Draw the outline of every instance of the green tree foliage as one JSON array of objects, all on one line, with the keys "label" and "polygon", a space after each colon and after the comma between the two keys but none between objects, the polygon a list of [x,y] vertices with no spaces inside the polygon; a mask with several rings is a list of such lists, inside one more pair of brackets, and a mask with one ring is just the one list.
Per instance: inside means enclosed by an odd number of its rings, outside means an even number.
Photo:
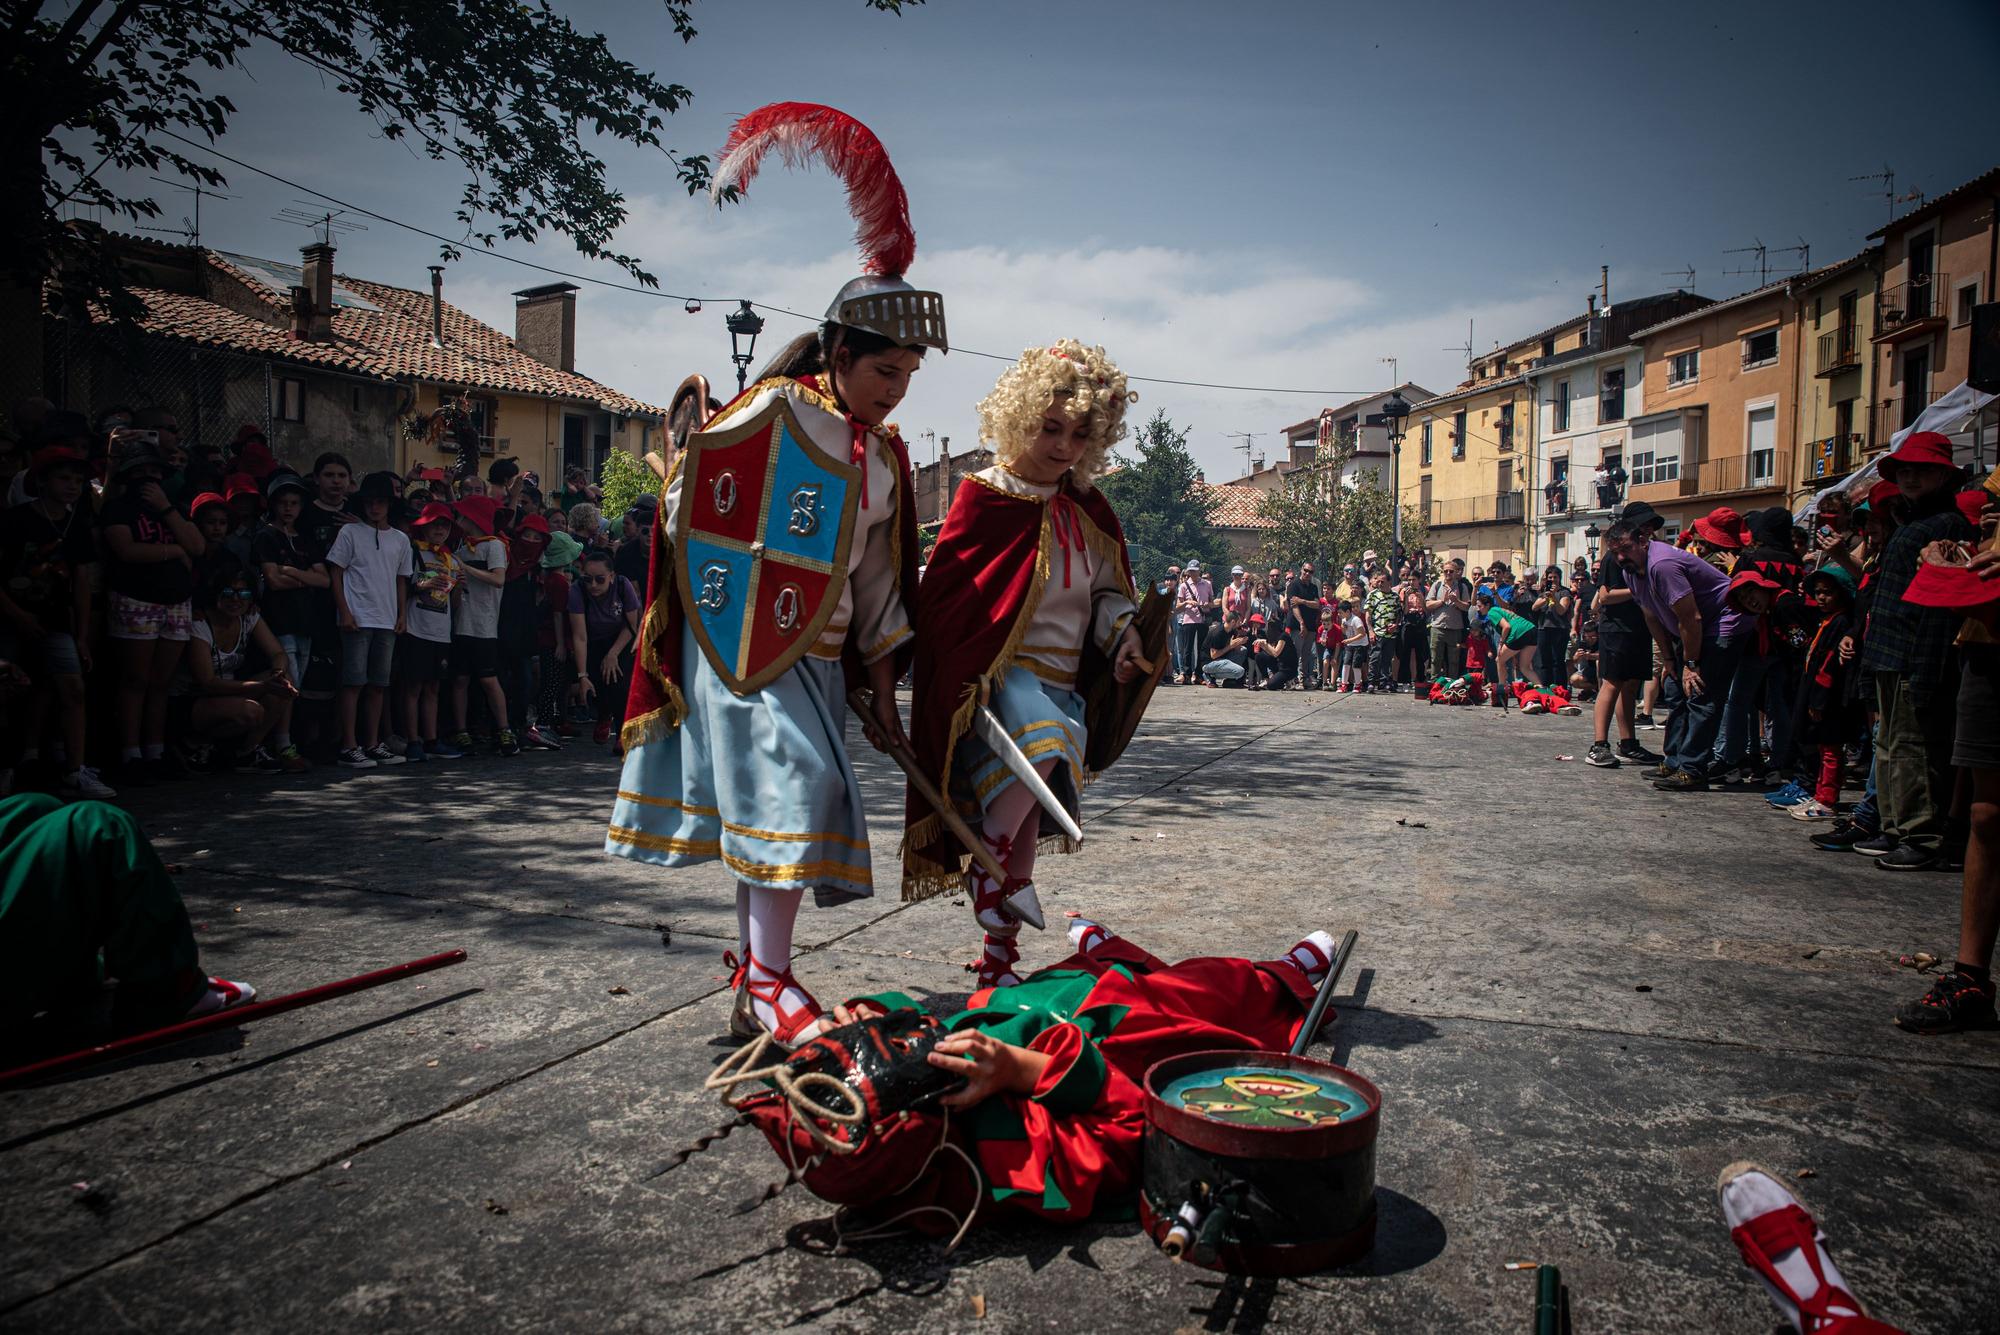
[{"label": "green tree foliage", "polygon": [[[61,226],[59,210],[77,205],[138,223],[159,216],[159,203],[106,182],[105,171],[170,172],[214,188],[226,184],[221,172],[193,148],[220,140],[236,107],[210,87],[217,73],[246,67],[257,50],[278,52],[347,95],[383,138],[409,142],[440,167],[440,195],[453,196],[465,241],[491,247],[498,238],[532,241],[546,231],[568,236],[583,255],[616,263],[644,284],[657,285],[639,259],[608,248],[628,210],[592,145],[605,138],[660,151],[691,194],[709,184],[708,159],[674,154],[660,138],[665,122],[693,93],[615,55],[601,34],[579,30],[550,4],[505,0],[284,0],[0,0],[0,111],[0,179],[8,188],[0,254],[24,290],[58,273],[64,302],[101,301],[120,317],[137,314],[97,230]],[[693,0],[659,0],[665,16],[684,43],[694,39]],[[923,0],[864,0],[871,8],[894,12]]]},{"label": "green tree foliage", "polygon": [[613,535],[617,535],[619,519],[640,495],[657,491],[660,484],[658,478],[646,464],[625,450],[613,449],[608,454],[598,481],[602,494],[599,504],[601,514],[611,522]]},{"label": "green tree foliage", "polygon": [[[1339,469],[1353,456],[1350,448],[1335,456],[1328,464],[1295,471],[1260,503],[1260,515],[1272,523],[1262,548],[1262,557],[1272,566],[1287,567],[1312,559],[1325,571],[1334,571],[1372,548],[1387,557],[1394,545],[1394,499],[1377,469],[1358,469],[1353,487],[1338,483]],[[1416,506],[1404,507],[1403,542],[1407,552],[1420,551],[1427,539],[1426,518]]]},{"label": "green tree foliage", "polygon": [[1213,505],[1197,480],[1199,471],[1187,448],[1188,429],[1175,427],[1163,411],[1157,411],[1133,436],[1130,452],[1117,455],[1118,470],[1100,480],[1099,487],[1116,511],[1125,534],[1136,578],[1142,585],[1162,578],[1168,565],[1195,557],[1210,565],[1220,545],[1209,525]]}]

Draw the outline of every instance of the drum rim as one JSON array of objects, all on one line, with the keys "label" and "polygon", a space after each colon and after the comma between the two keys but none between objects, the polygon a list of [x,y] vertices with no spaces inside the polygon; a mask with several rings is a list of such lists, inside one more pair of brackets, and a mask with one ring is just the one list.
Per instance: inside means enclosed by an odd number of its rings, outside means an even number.
[{"label": "drum rim", "polygon": [[[1211,1049],[1165,1057],[1146,1070],[1142,1082],[1148,1126],[1203,1152],[1253,1159],[1319,1159],[1373,1145],[1377,1137],[1382,1093],[1372,1081],[1347,1067],[1313,1058],[1260,1049]],[[1224,1064],[1231,1065],[1265,1065],[1272,1069],[1331,1071],[1363,1097],[1368,1105],[1359,1116],[1332,1124],[1281,1129],[1226,1124],[1176,1108],[1160,1097],[1159,1090],[1181,1075]]]}]

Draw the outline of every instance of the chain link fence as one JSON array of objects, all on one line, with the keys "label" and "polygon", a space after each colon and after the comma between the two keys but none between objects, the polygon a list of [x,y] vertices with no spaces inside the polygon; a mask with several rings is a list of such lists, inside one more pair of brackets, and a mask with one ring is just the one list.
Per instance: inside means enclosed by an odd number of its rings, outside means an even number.
[{"label": "chain link fence", "polygon": [[175,413],[188,445],[227,445],[242,424],[253,424],[268,435],[271,429],[273,368],[267,359],[139,334],[124,333],[98,326],[85,327],[61,318],[46,317],[43,332],[43,393],[59,408],[79,412],[92,419],[112,407],[163,407]]}]

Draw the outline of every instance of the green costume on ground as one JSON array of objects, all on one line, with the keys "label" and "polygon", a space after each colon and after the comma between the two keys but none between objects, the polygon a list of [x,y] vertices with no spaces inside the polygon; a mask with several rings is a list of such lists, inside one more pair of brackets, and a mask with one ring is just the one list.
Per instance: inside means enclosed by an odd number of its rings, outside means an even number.
[{"label": "green costume on ground", "polygon": [[128,811],[106,803],[89,801],[66,805],[47,794],[25,794],[0,800],[0,1024],[12,1025],[92,995],[104,976],[118,978],[120,1009],[185,1009],[205,984],[187,912],[168,872]]}]

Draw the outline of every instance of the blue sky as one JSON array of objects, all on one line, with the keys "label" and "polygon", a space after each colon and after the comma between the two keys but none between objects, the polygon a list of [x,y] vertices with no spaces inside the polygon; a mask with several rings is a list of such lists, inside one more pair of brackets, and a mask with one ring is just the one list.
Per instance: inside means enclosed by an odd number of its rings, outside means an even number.
[{"label": "blue sky", "polygon": [[[887,144],[910,193],[920,248],[911,279],[943,289],[954,343],[1003,355],[1065,335],[1102,343],[1134,375],[1320,390],[1326,394],[1243,393],[1142,384],[1139,414],[1160,407],[1186,426],[1212,481],[1241,471],[1229,432],[1263,432],[1256,448],[1274,453],[1279,427],[1388,382],[1390,355],[1405,377],[1440,391],[1461,380],[1467,319],[1481,351],[1578,311],[1608,263],[1614,299],[1671,288],[1691,264],[1697,291],[1719,298],[1755,284],[1730,246],[1811,244],[1815,264],[1851,255],[1889,215],[1879,184],[1847,179],[1893,166],[1898,190],[1937,193],[2000,163],[1989,76],[2000,53],[2000,6],[1968,0],[1898,8],[1845,2],[1629,5],[1047,3],[1041,0],[940,0],[888,17],[850,0],[723,0],[697,5],[698,39],[684,47],[649,3],[565,5],[580,26],[604,30],[620,54],[696,94],[666,131],[673,148],[714,154],[734,117],[772,100],[826,101],[864,119]],[[634,212],[620,238],[671,291],[742,296],[815,312],[856,269],[840,186],[824,173],[764,176],[746,203],[721,213],[683,194],[658,155],[616,148],[605,155]],[[237,158],[399,218],[449,234],[459,178],[391,143],[310,71],[266,50],[223,86],[241,109],[221,147]],[[589,286],[580,296],[579,368],[627,391],[661,401],[686,373],[729,374],[721,304],[690,317],[676,302]],[[928,429],[962,447],[976,439],[975,405],[1001,366],[960,352],[925,366],[900,417],[919,459],[929,458]],[[295,256],[301,230],[270,220],[295,192],[230,168],[232,199],[205,206],[204,243],[274,257]],[[340,270],[421,289],[437,246],[379,222],[341,240]],[[471,253],[446,273],[450,299],[510,330],[512,290],[545,280],[531,271]],[[615,280],[557,238],[512,253]],[[765,344],[806,326],[774,317]]]}]

